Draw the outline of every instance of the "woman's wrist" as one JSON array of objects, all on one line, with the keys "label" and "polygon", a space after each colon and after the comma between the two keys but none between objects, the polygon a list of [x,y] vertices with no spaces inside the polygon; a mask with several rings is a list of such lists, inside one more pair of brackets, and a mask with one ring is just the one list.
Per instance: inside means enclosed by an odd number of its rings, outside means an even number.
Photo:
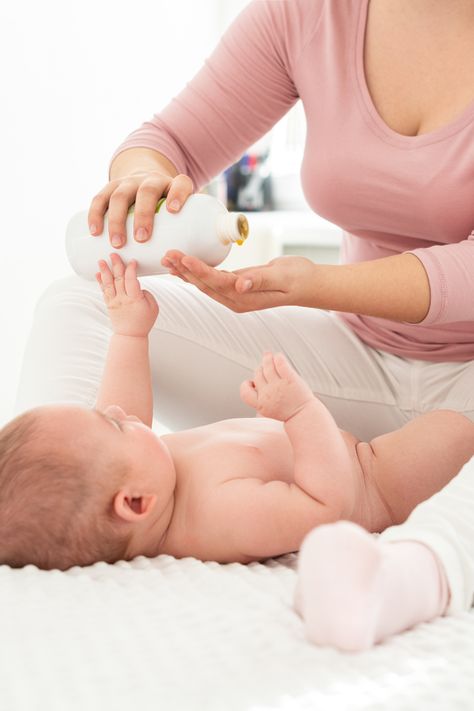
[{"label": "woman's wrist", "polygon": [[306,276],[302,285],[299,305],[377,317],[402,322],[419,323],[427,316],[430,304],[430,287],[427,274],[420,260],[414,254],[404,253],[396,256],[369,261],[350,264],[334,265],[313,264],[312,274]]},{"label": "woman's wrist", "polygon": [[110,165],[109,174],[109,179],[114,180],[125,176],[157,170],[162,174],[174,177],[179,173],[173,163],[162,154],[157,151],[146,148],[129,148],[119,153],[113,160]]}]

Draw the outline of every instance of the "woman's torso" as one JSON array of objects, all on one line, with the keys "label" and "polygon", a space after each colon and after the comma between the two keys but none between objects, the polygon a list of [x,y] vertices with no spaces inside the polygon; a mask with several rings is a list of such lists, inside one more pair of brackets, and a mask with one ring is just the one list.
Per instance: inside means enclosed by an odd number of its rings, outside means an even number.
[{"label": "woman's torso", "polygon": [[[426,250],[438,245],[455,245],[467,239],[474,226],[474,7],[468,23],[458,4],[375,0],[359,0],[350,3],[324,2],[318,27],[295,66],[296,83],[308,120],[302,179],[306,197],[312,209],[344,229],[341,259],[345,262],[369,260],[415,250],[425,265]],[[474,322],[461,319],[455,322],[413,325],[344,313],[343,318],[368,344],[402,356],[432,360],[468,360],[474,358]],[[470,270],[464,254],[473,262],[474,240],[462,254],[438,253],[432,256],[446,260],[447,274],[429,274],[433,291],[443,289],[443,282],[468,282]]]}]

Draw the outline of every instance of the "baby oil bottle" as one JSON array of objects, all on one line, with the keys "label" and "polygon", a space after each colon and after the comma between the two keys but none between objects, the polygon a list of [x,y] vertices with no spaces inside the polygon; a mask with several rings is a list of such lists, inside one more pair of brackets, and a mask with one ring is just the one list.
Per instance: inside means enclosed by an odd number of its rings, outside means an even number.
[{"label": "baby oil bottle", "polygon": [[89,233],[87,211],[80,212],[73,216],[68,224],[66,232],[66,253],[72,267],[79,276],[93,281],[98,270],[98,260],[103,259],[110,263],[109,256],[112,252],[118,253],[126,264],[134,258],[137,262],[137,276],[167,274],[169,270],[161,265],[161,259],[168,250],[177,249],[187,254],[197,257],[211,266],[217,266],[225,259],[234,243],[241,245],[248,238],[249,228],[247,219],[244,214],[228,212],[224,204],[212,196],[200,193],[191,195],[177,213],[171,213],[167,210],[164,197],[159,201],[156,208],[152,234],[148,242],[138,243],[133,236],[133,206],[129,211],[126,222],[127,243],[119,249],[114,249],[110,243],[108,233],[108,219],[106,214],[104,220],[104,228],[101,235],[93,236]]}]

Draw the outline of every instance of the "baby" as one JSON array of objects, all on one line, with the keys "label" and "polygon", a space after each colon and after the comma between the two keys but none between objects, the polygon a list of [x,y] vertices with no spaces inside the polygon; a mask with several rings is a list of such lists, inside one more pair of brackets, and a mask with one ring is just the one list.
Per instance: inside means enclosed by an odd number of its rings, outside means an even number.
[{"label": "baby", "polygon": [[298,550],[304,537],[317,525],[344,519],[375,533],[405,520],[414,507],[444,486],[474,453],[474,425],[462,415],[451,411],[428,412],[398,430],[365,443],[337,427],[330,413],[281,354],[265,353],[252,379],[242,383],[240,395],[261,417],[231,419],[158,437],[152,430],[153,405],[147,337],[158,315],[158,304],[150,293],[141,289],[134,260],[125,266],[118,254],[111,254],[111,266],[100,260],[97,280],[103,292],[113,330],[95,409],[63,404],[37,407],[15,418],[0,431],[0,561],[17,567],[32,563],[44,569],[59,568],[162,554],[223,562],[250,562]]}]

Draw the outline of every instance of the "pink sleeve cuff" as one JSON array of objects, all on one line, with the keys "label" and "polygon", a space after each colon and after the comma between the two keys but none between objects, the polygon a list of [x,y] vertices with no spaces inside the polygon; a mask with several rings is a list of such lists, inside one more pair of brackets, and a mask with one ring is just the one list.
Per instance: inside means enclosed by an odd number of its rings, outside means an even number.
[{"label": "pink sleeve cuff", "polygon": [[441,265],[436,256],[428,249],[421,248],[410,251],[409,253],[414,254],[421,262],[427,274],[430,288],[430,304],[428,312],[423,320],[418,324],[426,326],[435,324],[442,320],[443,314],[446,310],[448,297],[448,285]]},{"label": "pink sleeve cuff", "polygon": [[173,139],[172,135],[168,128],[164,125],[160,126],[156,117],[153,121],[145,122],[140,129],[133,132],[117,149],[110,160],[109,169],[110,175],[110,167],[113,161],[119,154],[128,149],[133,148],[146,148],[158,151],[173,163],[178,173],[188,174],[188,170],[183,152],[179,148],[177,141]]},{"label": "pink sleeve cuff", "polygon": [[421,262],[426,270],[430,287],[430,306],[427,315],[419,325],[428,326],[460,322],[474,322],[474,231],[466,240],[453,244],[437,245],[430,247],[410,250]]}]

